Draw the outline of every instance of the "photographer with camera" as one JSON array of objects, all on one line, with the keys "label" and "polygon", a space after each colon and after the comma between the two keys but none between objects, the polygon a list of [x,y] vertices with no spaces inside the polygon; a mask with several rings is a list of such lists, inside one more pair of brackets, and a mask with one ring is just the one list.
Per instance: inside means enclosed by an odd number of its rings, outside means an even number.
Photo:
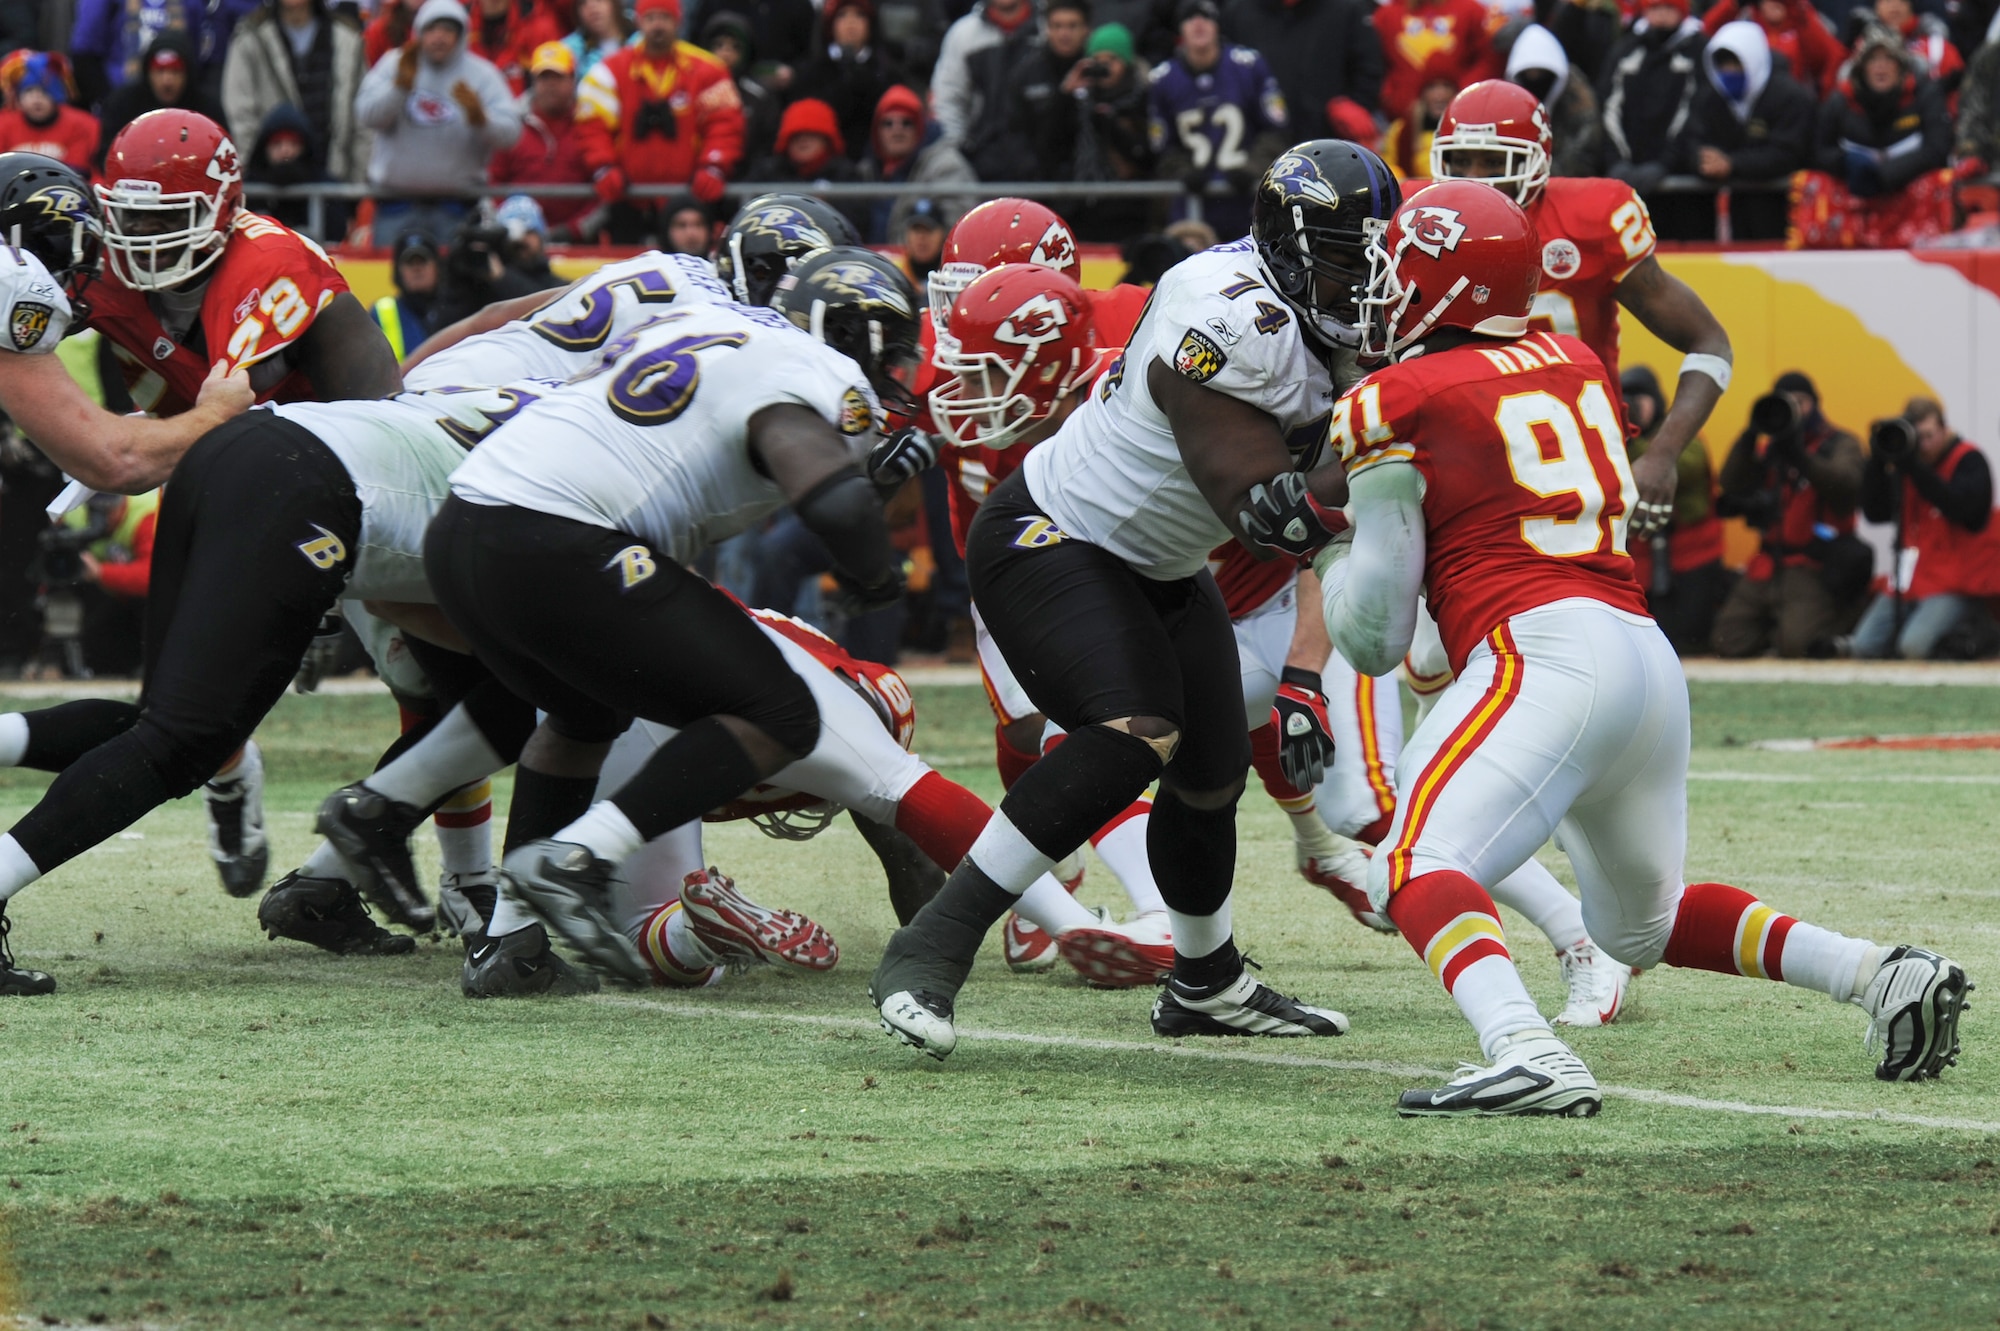
[{"label": "photographer with camera", "polygon": [[1993,487],[1989,465],[1981,452],[1949,430],[1938,402],[1921,397],[1910,399],[1902,414],[1872,424],[1861,496],[1861,511],[1871,522],[1895,522],[1896,552],[1889,588],[1874,599],[1857,626],[1849,646],[1854,657],[1922,660],[1935,655],[1941,642],[1970,621],[1989,623],[1980,600],[2000,593],[2000,525],[1993,521]]},{"label": "photographer with camera", "polygon": [[56,663],[67,677],[138,674],[142,656],[143,623],[161,491],[155,490],[134,497],[100,492],[38,534],[39,552],[34,571],[40,584],[44,618],[43,657],[58,656]]},{"label": "photographer with camera", "polygon": [[[1649,610],[1678,655],[1698,654],[1707,650],[1717,613],[1730,586],[1731,575],[1722,563],[1724,544],[1722,525],[1715,512],[1713,475],[1705,441],[1698,435],[1689,440],[1677,458],[1677,481],[1670,524],[1645,536],[1634,530],[1627,541],[1637,580],[1646,591]],[[1628,422],[1637,433],[1627,440],[1628,457],[1635,462],[1650,448],[1669,405],[1656,373],[1646,365],[1633,365],[1621,372],[1621,387]]]},{"label": "photographer with camera", "polygon": [[1714,651],[1726,658],[1754,657],[1773,647],[1781,658],[1832,655],[1834,638],[1866,589],[1872,573],[1872,552],[1853,532],[1865,461],[1859,440],[1825,420],[1814,384],[1801,372],[1779,375],[1773,390],[1753,405],[1749,427],[1735,441],[1720,471],[1719,516],[1740,518],[1762,534],[1761,547],[1718,613],[1713,636]]}]

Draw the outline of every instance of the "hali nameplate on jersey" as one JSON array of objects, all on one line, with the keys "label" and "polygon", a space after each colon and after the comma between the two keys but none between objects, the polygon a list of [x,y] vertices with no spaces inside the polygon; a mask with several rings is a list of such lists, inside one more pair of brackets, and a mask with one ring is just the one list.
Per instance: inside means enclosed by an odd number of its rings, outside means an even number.
[{"label": "hali nameplate on jersey", "polygon": [[1219,346],[1199,330],[1188,329],[1175,352],[1174,363],[1177,372],[1196,383],[1205,383],[1219,374],[1226,364],[1226,356]]}]

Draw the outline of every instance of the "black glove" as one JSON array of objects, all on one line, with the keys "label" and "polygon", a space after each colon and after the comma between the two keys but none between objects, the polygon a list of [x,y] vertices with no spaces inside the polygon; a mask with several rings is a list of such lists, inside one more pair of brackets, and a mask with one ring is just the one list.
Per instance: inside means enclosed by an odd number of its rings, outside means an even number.
[{"label": "black glove", "polygon": [[875,583],[864,585],[837,568],[833,574],[838,589],[828,600],[829,608],[850,620],[896,603],[904,593],[904,578],[900,565],[891,565],[889,571]]},{"label": "black glove", "polygon": [[1285,667],[1273,702],[1272,719],[1279,736],[1281,767],[1288,782],[1297,790],[1307,793],[1319,784],[1334,760],[1335,750],[1321,678],[1317,673],[1296,667]]},{"label": "black glove", "polygon": [[912,425],[893,432],[876,445],[868,455],[866,469],[870,481],[881,489],[892,490],[937,464],[940,439]]},{"label": "black glove", "polygon": [[322,680],[337,662],[343,637],[344,619],[337,607],[323,616],[312,640],[295,674],[293,686],[296,693],[309,694],[315,691]]},{"label": "black glove", "polygon": [[1248,506],[1237,514],[1239,526],[1249,540],[1265,548],[1303,560],[1312,556],[1348,525],[1340,511],[1326,507],[1312,496],[1303,472],[1285,472],[1267,483],[1255,486],[1248,492]]}]

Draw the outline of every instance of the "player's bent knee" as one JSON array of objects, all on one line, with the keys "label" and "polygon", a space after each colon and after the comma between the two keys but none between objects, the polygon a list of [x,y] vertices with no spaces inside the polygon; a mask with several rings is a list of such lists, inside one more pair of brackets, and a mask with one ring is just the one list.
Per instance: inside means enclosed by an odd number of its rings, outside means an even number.
[{"label": "player's bent knee", "polygon": [[143,714],[131,731],[173,799],[185,796],[205,784],[243,745],[249,734],[236,729],[196,723],[180,724]]},{"label": "player's bent knee", "polygon": [[1165,718],[1141,715],[1114,719],[1100,724],[1106,729],[1129,735],[1147,744],[1159,758],[1163,765],[1171,761],[1182,737],[1178,726]]},{"label": "player's bent knee", "polygon": [[1203,812],[1211,812],[1233,807],[1240,798],[1245,788],[1245,780],[1239,779],[1232,784],[1219,788],[1204,790],[1191,790],[1169,783],[1163,784],[1163,793],[1171,793],[1174,798],[1188,807]]}]

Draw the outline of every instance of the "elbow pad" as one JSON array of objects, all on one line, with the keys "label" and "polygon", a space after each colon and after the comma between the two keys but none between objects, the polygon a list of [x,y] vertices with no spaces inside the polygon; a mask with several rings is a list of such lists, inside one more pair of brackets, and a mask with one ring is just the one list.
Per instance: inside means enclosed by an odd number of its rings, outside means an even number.
[{"label": "elbow pad", "polygon": [[884,520],[882,503],[873,485],[854,467],[847,467],[825,478],[792,505],[801,522],[825,543],[837,568],[860,586],[872,587],[892,577],[895,569],[894,553]]}]

